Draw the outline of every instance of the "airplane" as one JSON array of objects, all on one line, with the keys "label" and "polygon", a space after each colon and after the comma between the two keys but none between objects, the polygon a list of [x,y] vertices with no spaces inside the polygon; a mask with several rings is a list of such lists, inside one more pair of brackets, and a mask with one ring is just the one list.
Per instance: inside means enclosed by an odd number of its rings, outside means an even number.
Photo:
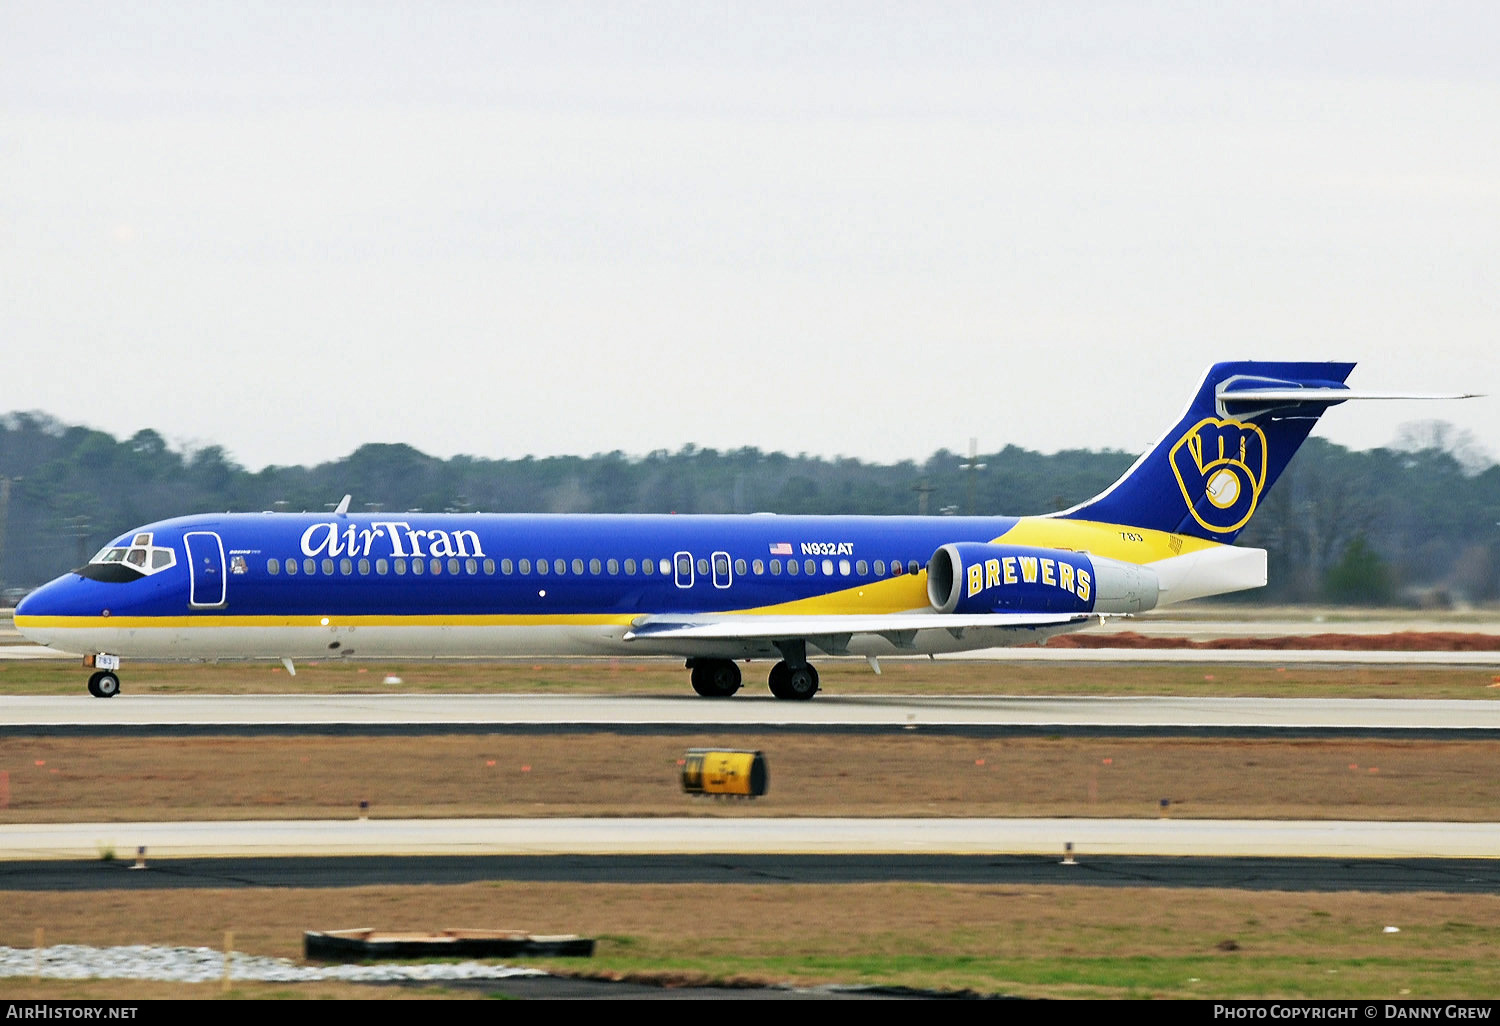
[{"label": "airplane", "polygon": [[726,699],[741,688],[739,661],[774,660],[767,683],[778,699],[808,700],[821,688],[811,655],[864,656],[878,674],[880,656],[931,655],[1036,642],[1120,615],[1266,585],[1266,551],[1232,545],[1325,409],[1349,400],[1464,397],[1365,392],[1346,386],[1354,363],[1239,361],[1210,366],[1179,419],[1111,487],[1073,508],[1038,516],[873,516],[350,513],[348,495],[332,514],[233,513],[187,516],[144,525],[113,540],[86,564],[30,593],[15,610],[14,625],[28,640],[85,656],[90,694],[106,699],[120,693],[120,660],[278,659],[295,675],[295,660],[443,657],[668,655],[683,658],[698,695]]}]

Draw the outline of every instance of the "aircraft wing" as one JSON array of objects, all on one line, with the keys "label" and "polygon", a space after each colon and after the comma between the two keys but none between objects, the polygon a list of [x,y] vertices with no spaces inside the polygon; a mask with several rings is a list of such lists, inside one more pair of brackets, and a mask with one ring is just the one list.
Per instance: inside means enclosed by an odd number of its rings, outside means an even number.
[{"label": "aircraft wing", "polygon": [[996,631],[1025,635],[1045,630],[1048,635],[1060,629],[1077,628],[1104,617],[1089,613],[1016,613],[944,614],[919,612],[906,614],[777,616],[773,615],[715,617],[665,614],[640,617],[624,635],[624,640],[719,641],[768,641],[803,639],[834,655],[845,650],[850,639],[857,635],[879,635],[898,648],[912,647],[917,631],[948,630],[956,640],[971,631]]}]

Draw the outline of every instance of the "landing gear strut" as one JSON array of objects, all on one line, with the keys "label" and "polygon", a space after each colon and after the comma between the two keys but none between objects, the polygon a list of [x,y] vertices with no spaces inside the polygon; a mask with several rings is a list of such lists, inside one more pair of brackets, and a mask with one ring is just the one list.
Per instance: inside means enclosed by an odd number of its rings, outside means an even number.
[{"label": "landing gear strut", "polygon": [[784,658],[773,667],[769,674],[768,683],[772,693],[777,699],[807,701],[819,691],[819,677],[816,668],[806,661],[806,645],[804,641],[796,640],[776,643]]},{"label": "landing gear strut", "polygon": [[716,698],[726,698],[735,694],[741,686],[741,673],[737,665],[731,660],[723,659],[696,658],[688,660],[686,664],[691,671],[691,682],[696,693],[703,697]]},{"label": "landing gear strut", "polygon": [[98,698],[111,698],[118,694],[121,688],[120,679],[117,674],[111,671],[100,670],[90,676],[87,687],[90,694]]}]

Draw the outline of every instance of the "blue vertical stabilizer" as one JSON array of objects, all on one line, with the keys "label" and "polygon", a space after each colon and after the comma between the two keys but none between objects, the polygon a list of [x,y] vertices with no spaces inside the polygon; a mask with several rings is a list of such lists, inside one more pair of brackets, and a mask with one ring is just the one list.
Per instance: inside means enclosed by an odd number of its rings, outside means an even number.
[{"label": "blue vertical stabilizer", "polygon": [[1210,368],[1184,413],[1153,448],[1143,455],[1121,479],[1097,497],[1054,516],[1125,525],[1183,534],[1224,543],[1234,541],[1326,408],[1355,396],[1344,383],[1355,364],[1336,362],[1239,362],[1217,363]]}]

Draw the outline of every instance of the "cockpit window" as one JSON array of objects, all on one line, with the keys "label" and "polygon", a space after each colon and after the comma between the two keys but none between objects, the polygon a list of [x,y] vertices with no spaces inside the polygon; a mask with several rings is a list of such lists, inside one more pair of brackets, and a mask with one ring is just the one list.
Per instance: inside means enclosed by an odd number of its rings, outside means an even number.
[{"label": "cockpit window", "polygon": [[133,535],[129,544],[117,543],[106,546],[97,553],[89,563],[75,572],[85,577],[103,581],[120,582],[139,579],[175,566],[175,553],[169,546],[155,546],[152,533],[146,532]]}]

